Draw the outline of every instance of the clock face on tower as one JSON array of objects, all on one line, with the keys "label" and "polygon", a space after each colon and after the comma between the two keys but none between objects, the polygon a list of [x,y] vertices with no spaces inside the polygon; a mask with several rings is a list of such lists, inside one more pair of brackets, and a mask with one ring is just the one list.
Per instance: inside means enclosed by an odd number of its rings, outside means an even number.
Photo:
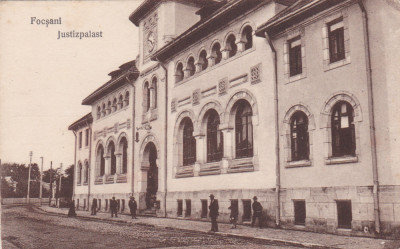
[{"label": "clock face on tower", "polygon": [[155,46],[155,39],[154,34],[153,32],[149,32],[147,36],[147,45],[148,51],[149,53],[153,51]]}]

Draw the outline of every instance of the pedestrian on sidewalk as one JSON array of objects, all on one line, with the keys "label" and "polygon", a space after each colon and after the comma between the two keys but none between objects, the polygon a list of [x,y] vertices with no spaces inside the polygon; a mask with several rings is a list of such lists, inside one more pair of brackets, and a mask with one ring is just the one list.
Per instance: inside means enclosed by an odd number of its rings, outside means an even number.
[{"label": "pedestrian on sidewalk", "polygon": [[211,219],[211,231],[214,232],[218,232],[218,229],[217,218],[219,214],[218,209],[219,211],[219,208],[218,201],[214,199],[214,195],[213,194],[209,194],[211,195],[209,196],[211,201],[210,200],[209,211],[210,209],[209,215]]},{"label": "pedestrian on sidewalk", "polygon": [[258,217],[259,227],[262,228],[262,216],[263,208],[261,204],[257,201],[257,197],[255,195],[253,198],[252,210],[253,208],[253,213],[251,227],[254,227],[255,222]]},{"label": "pedestrian on sidewalk", "polygon": [[93,198],[91,209],[91,215],[96,215],[97,211],[97,199],[95,198]]},{"label": "pedestrian on sidewalk", "polygon": [[131,212],[132,219],[137,219],[136,214],[137,206],[137,202],[136,202],[134,197],[132,195],[128,204],[128,205],[130,209],[130,214]]},{"label": "pedestrian on sidewalk", "polygon": [[238,216],[238,206],[233,204],[232,202],[231,205],[228,209],[232,210],[231,211],[230,216],[230,221],[232,225],[231,229],[236,228],[237,224]]},{"label": "pedestrian on sidewalk", "polygon": [[111,201],[110,199],[110,205],[111,217],[113,217],[115,213],[115,217],[119,217],[117,215],[117,207],[118,205],[116,199],[115,201],[115,197],[112,197]]},{"label": "pedestrian on sidewalk", "polygon": [[77,215],[75,211],[75,203],[73,199],[72,201],[70,201],[69,211],[68,213],[68,217],[76,217]]}]

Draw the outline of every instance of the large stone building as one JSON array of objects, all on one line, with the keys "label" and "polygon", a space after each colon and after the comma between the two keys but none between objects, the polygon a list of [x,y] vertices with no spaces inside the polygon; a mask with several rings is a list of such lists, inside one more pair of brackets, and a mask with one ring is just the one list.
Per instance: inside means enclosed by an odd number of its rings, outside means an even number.
[{"label": "large stone building", "polygon": [[[82,101],[92,107],[92,112],[70,126],[76,135],[74,197],[78,206],[88,208],[92,198],[99,199],[101,211],[108,211],[108,201],[113,195],[118,199],[121,213],[125,211],[130,194],[137,197],[141,213],[186,219],[208,220],[208,195],[213,192],[220,205],[220,220],[229,221],[229,206],[236,205],[239,210],[239,223],[245,223],[251,220],[251,198],[256,195],[263,206],[267,225],[287,228],[346,234],[397,234],[400,228],[400,118],[397,112],[400,106],[398,81],[400,6],[396,1],[314,0],[236,0],[168,0],[158,1],[146,0],[128,17],[139,29],[139,56],[110,73],[111,79]],[[86,146],[80,144],[84,133]]]}]

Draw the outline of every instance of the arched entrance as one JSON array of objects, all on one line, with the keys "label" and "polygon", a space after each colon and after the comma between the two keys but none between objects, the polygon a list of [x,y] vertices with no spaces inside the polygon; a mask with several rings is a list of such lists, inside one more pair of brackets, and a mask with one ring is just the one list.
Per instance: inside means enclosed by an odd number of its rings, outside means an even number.
[{"label": "arched entrance", "polygon": [[158,189],[158,180],[157,151],[156,147],[153,142],[149,142],[146,146],[144,152],[144,161],[148,161],[148,165],[149,165],[147,173],[147,184],[145,200],[146,204],[146,208],[147,210],[151,209],[155,209],[156,197],[156,196]]}]

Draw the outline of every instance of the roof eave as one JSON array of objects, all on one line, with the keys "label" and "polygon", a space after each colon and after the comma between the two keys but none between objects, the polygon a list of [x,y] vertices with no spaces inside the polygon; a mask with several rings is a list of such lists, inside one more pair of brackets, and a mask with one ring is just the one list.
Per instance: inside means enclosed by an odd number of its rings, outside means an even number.
[{"label": "roof eave", "polygon": [[93,118],[90,112],[78,120],[71,124],[68,128],[68,130],[75,130],[79,129],[79,127],[87,126],[88,124],[93,122]]}]

